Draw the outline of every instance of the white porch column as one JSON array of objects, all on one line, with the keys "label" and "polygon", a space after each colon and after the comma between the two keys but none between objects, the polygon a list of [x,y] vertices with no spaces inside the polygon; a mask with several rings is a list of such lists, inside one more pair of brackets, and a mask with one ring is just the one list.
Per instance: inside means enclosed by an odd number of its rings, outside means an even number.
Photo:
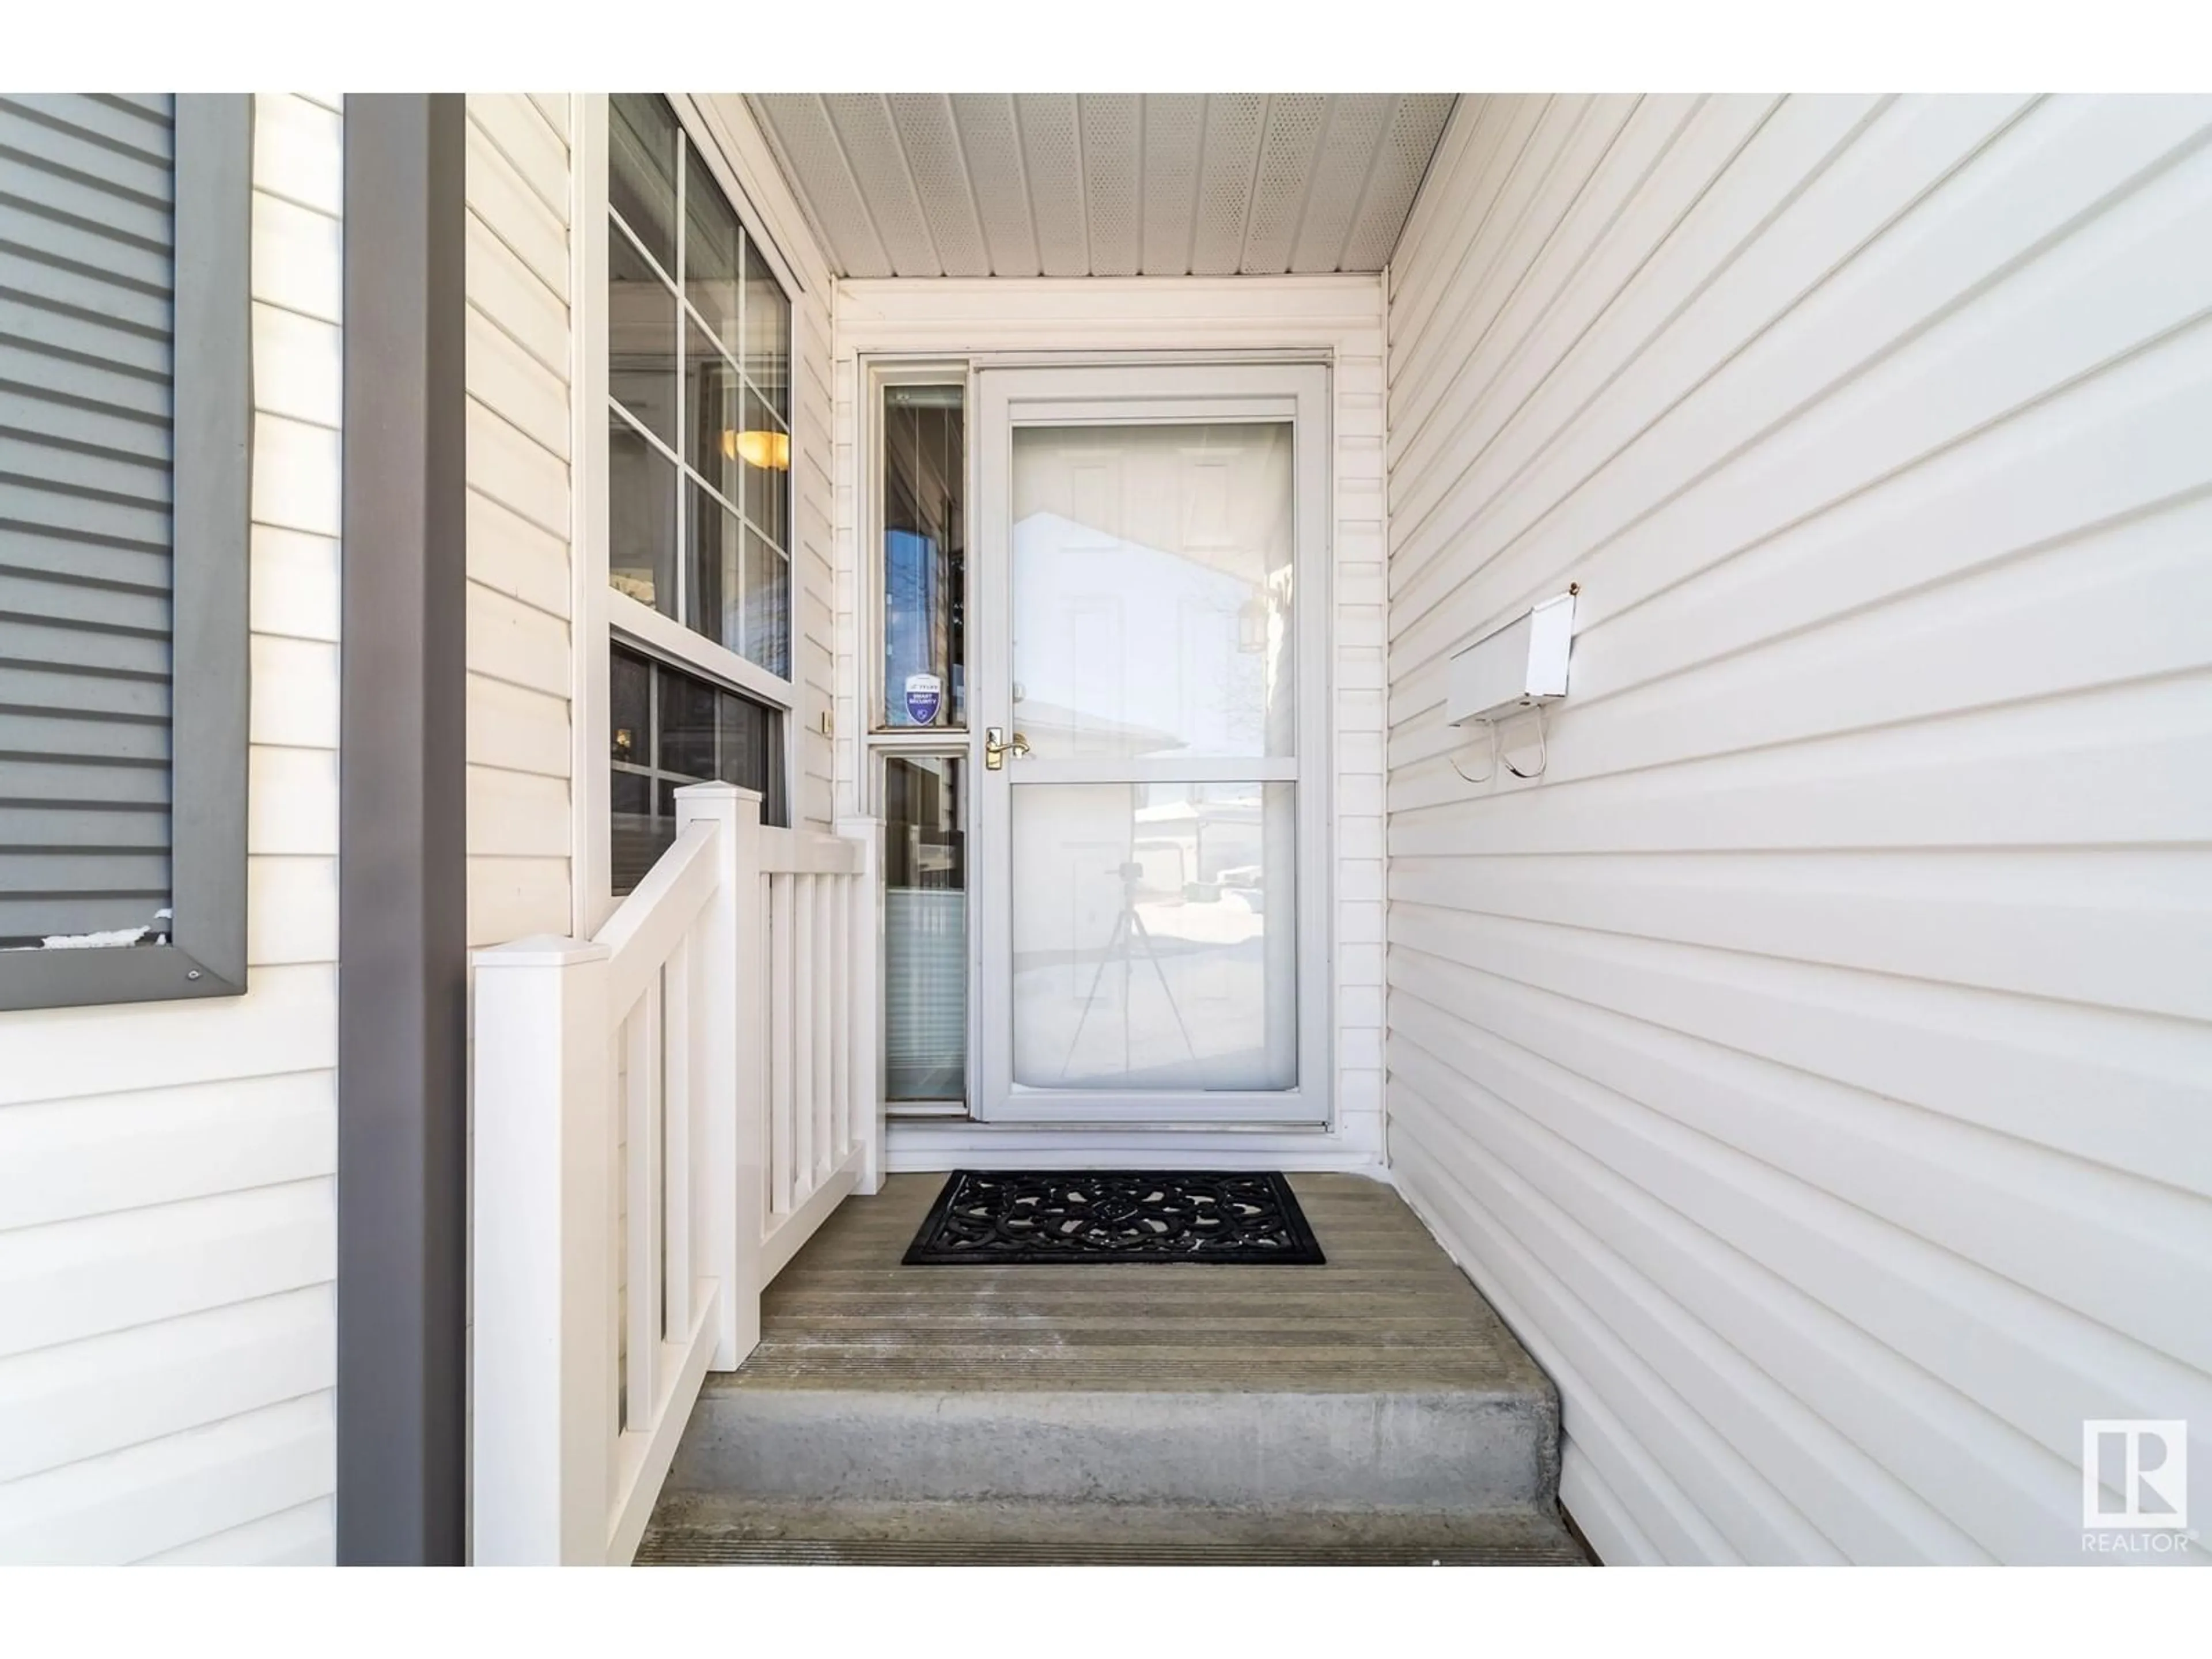
[{"label": "white porch column", "polygon": [[761,793],[718,781],[686,786],[674,792],[678,832],[702,820],[716,823],[716,890],[698,925],[695,947],[702,961],[702,999],[694,1018],[700,1124],[693,1193],[699,1269],[719,1280],[718,1334],[711,1369],[732,1370],[758,1342],[766,1182],[762,1024],[764,954],[759,920]]},{"label": "white porch column", "polygon": [[476,952],[473,1057],[472,1560],[480,1565],[604,1564],[607,1557],[611,1507],[609,1454],[617,1391],[610,1319],[614,1252],[610,1036],[606,1005],[607,946],[541,936]]}]

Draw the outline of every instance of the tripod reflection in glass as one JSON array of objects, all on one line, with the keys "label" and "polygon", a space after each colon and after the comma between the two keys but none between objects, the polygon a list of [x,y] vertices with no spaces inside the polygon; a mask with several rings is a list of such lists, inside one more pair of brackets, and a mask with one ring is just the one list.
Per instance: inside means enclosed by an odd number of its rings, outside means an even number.
[{"label": "tripod reflection in glass", "polygon": [[1118,958],[1123,969],[1123,1070],[1125,1077],[1133,1068],[1133,1038],[1132,998],[1134,952],[1139,948],[1160,983],[1170,1010],[1194,1066],[1200,1065],[1195,1048],[1149,933],[1135,903],[1138,884],[1144,872],[1141,862],[1132,860],[1122,862],[1115,872],[1122,885],[1122,902],[1084,1003],[1060,1075],[1067,1077],[1084,1030],[1102,988],[1107,968]]}]

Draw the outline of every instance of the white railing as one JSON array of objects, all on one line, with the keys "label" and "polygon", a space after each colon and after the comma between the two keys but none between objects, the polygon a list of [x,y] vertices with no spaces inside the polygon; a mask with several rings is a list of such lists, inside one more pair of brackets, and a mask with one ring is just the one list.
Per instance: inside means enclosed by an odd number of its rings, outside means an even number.
[{"label": "white railing", "polygon": [[872,820],[848,821],[835,836],[761,826],[757,793],[706,783],[677,792],[678,839],[592,940],[532,938],[477,953],[473,1021],[472,1546],[477,1562],[623,1563],[632,1558],[707,1370],[733,1369],[758,1341],[760,1291],[844,1196],[879,1185],[881,1116],[877,1037],[878,838]]}]

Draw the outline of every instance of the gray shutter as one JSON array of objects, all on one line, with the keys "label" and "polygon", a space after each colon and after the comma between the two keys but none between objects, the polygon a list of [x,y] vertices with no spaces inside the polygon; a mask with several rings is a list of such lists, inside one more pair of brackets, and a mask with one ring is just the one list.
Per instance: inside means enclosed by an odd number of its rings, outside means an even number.
[{"label": "gray shutter", "polygon": [[0,946],[35,943],[43,936],[151,927],[171,896],[172,323],[174,232],[173,99],[47,95],[0,97]]}]

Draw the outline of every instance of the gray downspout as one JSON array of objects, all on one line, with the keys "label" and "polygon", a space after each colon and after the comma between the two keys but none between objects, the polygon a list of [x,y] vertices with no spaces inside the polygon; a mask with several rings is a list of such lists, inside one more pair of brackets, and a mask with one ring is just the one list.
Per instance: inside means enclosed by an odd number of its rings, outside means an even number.
[{"label": "gray downspout", "polygon": [[337,1345],[337,1538],[341,1563],[437,1565],[464,1560],[467,1154],[465,713],[464,103],[459,94],[352,95],[345,101]]}]

